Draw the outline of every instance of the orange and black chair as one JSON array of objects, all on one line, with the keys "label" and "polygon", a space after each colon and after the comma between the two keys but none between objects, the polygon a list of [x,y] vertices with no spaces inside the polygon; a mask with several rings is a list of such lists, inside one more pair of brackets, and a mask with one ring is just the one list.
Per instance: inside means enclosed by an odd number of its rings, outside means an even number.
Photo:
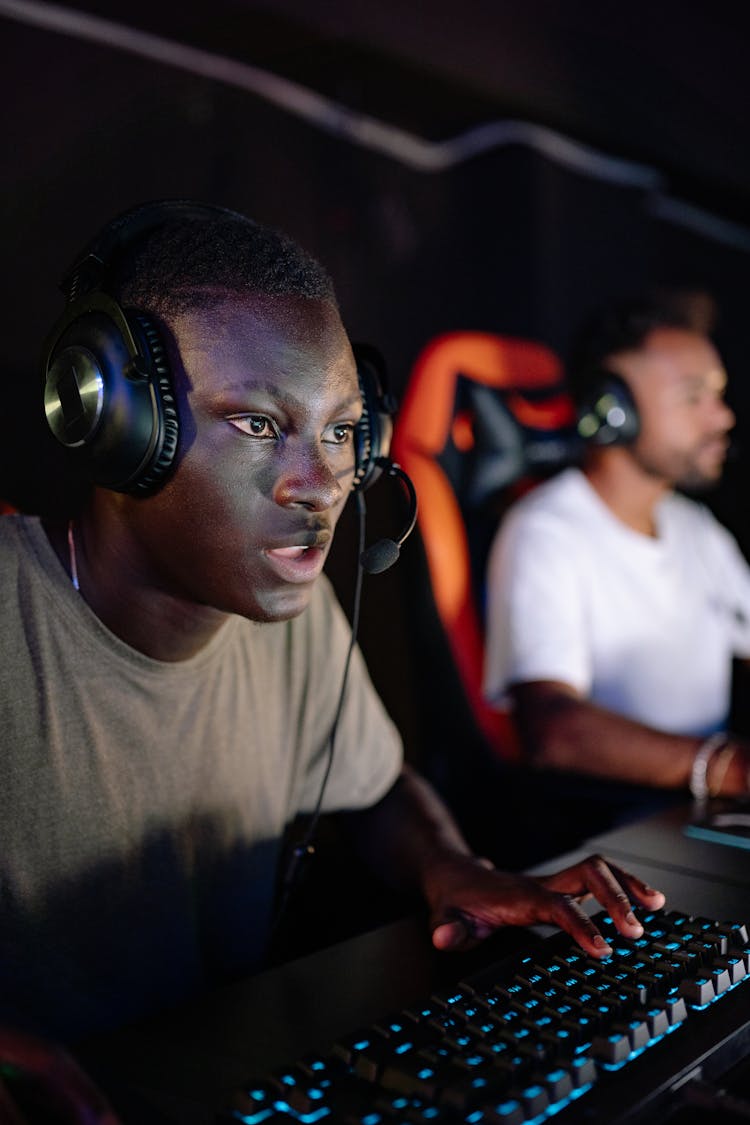
[{"label": "orange and black chair", "polygon": [[460,331],[438,336],[423,349],[412,368],[396,422],[392,448],[394,458],[411,477],[419,498],[418,527],[425,554],[432,599],[461,686],[481,736],[504,761],[518,760],[517,740],[509,715],[487,705],[482,696],[484,567],[491,540],[507,505],[524,491],[573,458],[576,411],[563,386],[561,362],[553,351],[540,343],[481,332]]}]

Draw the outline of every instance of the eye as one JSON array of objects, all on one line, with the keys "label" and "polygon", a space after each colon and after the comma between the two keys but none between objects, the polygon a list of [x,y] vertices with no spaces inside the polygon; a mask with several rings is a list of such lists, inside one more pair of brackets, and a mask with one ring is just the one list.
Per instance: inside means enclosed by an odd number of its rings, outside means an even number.
[{"label": "eye", "polygon": [[266,416],[258,414],[249,414],[245,415],[230,416],[227,420],[240,431],[252,437],[268,440],[277,439],[280,435],[278,428],[274,422]]},{"label": "eye", "polygon": [[354,429],[354,424],[349,422],[340,422],[332,425],[325,432],[323,440],[329,443],[339,445],[344,445],[350,443],[353,437]]}]

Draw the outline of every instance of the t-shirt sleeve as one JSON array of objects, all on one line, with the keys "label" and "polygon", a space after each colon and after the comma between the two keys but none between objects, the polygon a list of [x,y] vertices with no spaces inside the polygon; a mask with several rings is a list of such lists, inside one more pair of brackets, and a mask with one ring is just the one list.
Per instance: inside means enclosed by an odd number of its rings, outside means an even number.
[{"label": "t-shirt sleeve", "polygon": [[[400,773],[403,757],[401,738],[373,686],[360,649],[356,645],[352,653],[340,716],[336,725],[332,766],[326,784],[323,803],[324,811],[363,808],[375,803],[388,792]],[[347,652],[351,636],[350,627],[327,582],[323,582],[317,591],[313,606],[311,642],[313,699],[318,699],[317,714],[325,716],[319,732],[319,744],[308,761],[299,806],[302,811],[311,811],[316,805],[328,757],[329,737],[340,695]]]},{"label": "t-shirt sleeve", "polygon": [[584,603],[581,593],[585,575],[576,564],[574,540],[559,520],[522,508],[507,515],[492,545],[487,568],[486,652],[483,691],[490,702],[499,706],[504,703],[507,690],[513,684],[542,680],[563,682],[586,694],[591,686],[591,665],[590,646],[587,640]]},{"label": "t-shirt sleeve", "polygon": [[711,544],[711,556],[709,562],[712,573],[712,586],[720,600],[721,608],[728,616],[732,654],[741,659],[750,659],[750,567],[738,544],[729,531],[705,508],[703,514],[706,524],[706,534],[703,541]]}]

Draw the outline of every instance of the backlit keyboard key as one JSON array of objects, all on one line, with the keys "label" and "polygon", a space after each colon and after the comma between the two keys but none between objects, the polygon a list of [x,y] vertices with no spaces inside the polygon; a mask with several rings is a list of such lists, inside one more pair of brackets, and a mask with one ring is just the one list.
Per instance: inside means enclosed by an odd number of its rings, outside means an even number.
[{"label": "backlit keyboard key", "polygon": [[630,1056],[632,1049],[628,1036],[621,1032],[613,1032],[605,1036],[596,1036],[593,1040],[591,1046],[591,1055],[600,1062],[607,1063],[619,1063],[624,1061]]},{"label": "backlit keyboard key", "polygon": [[727,969],[732,984],[737,984],[748,974],[743,959],[737,955],[731,953],[725,957],[721,957],[717,958],[714,964]]},{"label": "backlit keyboard key", "polygon": [[696,978],[683,981],[679,987],[679,994],[689,1003],[702,1006],[712,1001],[716,995],[712,981],[708,976],[701,976]]}]

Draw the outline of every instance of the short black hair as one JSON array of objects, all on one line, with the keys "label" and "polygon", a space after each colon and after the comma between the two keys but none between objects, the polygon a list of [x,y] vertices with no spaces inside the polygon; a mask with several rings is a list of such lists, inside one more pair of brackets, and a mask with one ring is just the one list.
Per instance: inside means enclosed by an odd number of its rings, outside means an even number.
[{"label": "short black hair", "polygon": [[690,290],[657,290],[603,305],[587,319],[573,340],[566,365],[568,381],[573,396],[579,401],[585,399],[594,384],[598,383],[609,359],[618,353],[639,349],[651,332],[660,328],[679,328],[710,336],[715,324],[716,310],[712,297],[707,292]]},{"label": "short black hair", "polygon": [[230,212],[196,218],[179,216],[166,221],[134,243],[114,264],[106,283],[107,291],[123,305],[154,313],[167,321],[186,309],[208,306],[216,299],[216,290],[263,296],[295,296],[324,300],[338,308],[333,282],[321,263],[284,232]]}]

